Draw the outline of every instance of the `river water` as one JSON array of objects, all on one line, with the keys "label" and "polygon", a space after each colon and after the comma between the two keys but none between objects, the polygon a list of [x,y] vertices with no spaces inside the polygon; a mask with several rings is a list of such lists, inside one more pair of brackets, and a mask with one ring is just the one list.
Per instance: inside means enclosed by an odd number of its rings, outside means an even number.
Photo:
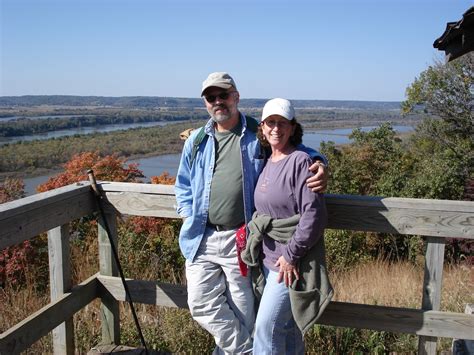
[{"label": "river water", "polygon": [[101,132],[101,133],[114,131],[157,126],[163,126],[172,123],[178,123],[185,122],[183,119],[178,121],[165,121],[149,122],[125,124],[116,124],[100,126],[75,128],[73,129],[58,130],[31,135],[8,137],[0,137],[0,145],[22,141],[42,140],[67,136],[79,135],[97,133]]},{"label": "river water", "polygon": [[[175,177],[179,163],[180,154],[169,154],[127,161],[130,163],[138,163],[140,169],[146,177],[143,181],[149,182],[151,176],[157,176],[166,171],[171,175]],[[341,144],[347,144],[351,142],[349,136],[352,132],[353,128],[344,128],[342,129],[320,130],[312,132],[306,132],[303,136],[303,143],[308,146],[318,150],[322,141],[331,141],[338,145]],[[40,184],[44,183],[51,175],[44,175],[36,177],[24,179],[26,195],[31,195],[36,193],[36,187]],[[397,132],[402,133],[413,131],[413,127],[409,126],[392,126]],[[377,127],[372,126],[370,127],[361,127],[361,130],[366,132]]]},{"label": "river water", "polygon": [[39,120],[44,119],[48,119],[53,118],[51,119],[60,118],[73,118],[80,117],[95,116],[91,114],[79,115],[63,115],[59,114],[61,115],[56,115],[36,116],[16,116],[0,117],[0,122],[4,122],[22,119]]}]

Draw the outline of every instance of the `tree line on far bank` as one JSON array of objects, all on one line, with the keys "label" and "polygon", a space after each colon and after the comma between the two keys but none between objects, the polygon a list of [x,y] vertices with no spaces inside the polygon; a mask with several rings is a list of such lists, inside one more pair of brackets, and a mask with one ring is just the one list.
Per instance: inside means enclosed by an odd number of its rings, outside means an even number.
[{"label": "tree line on far bank", "polygon": [[[121,110],[87,109],[86,112],[56,109],[52,111],[40,111],[36,109],[23,110],[18,114],[18,118],[7,121],[0,121],[0,137],[13,137],[43,133],[59,130],[111,125],[153,122],[165,122],[207,119],[208,114],[205,108],[198,109],[160,110],[135,110],[125,109]],[[421,114],[403,118],[398,110],[325,109],[303,108],[297,108],[297,118],[307,128],[321,129],[322,128],[357,127],[368,125],[374,126],[386,122],[404,125],[414,125],[421,121]],[[244,109],[245,113],[257,118],[261,115],[261,108]]]},{"label": "tree line on far bank", "polygon": [[[40,106],[56,106],[99,108],[146,109],[159,107],[175,109],[177,108],[186,109],[202,107],[202,98],[159,97],[147,96],[110,97],[98,96],[49,95],[26,95],[24,96],[4,96],[0,97],[0,110],[3,108],[22,108]],[[384,110],[399,109],[400,102],[394,101],[365,101],[343,100],[318,100],[292,100],[295,107],[308,108],[332,108],[353,109]],[[245,108],[262,107],[268,99],[242,98],[240,101],[240,106]],[[245,96],[245,92],[241,92],[241,96]]]},{"label": "tree line on far bank", "polygon": [[178,111],[176,112],[166,112],[144,113],[137,114],[126,112],[122,113],[118,112],[110,114],[93,115],[84,115],[76,117],[52,117],[39,119],[26,117],[8,121],[0,122],[0,137],[12,137],[37,134],[59,130],[70,129],[85,127],[92,127],[109,125],[142,123],[151,122],[169,122],[185,120],[192,120],[205,119],[208,113],[204,111],[188,111],[184,112]]}]

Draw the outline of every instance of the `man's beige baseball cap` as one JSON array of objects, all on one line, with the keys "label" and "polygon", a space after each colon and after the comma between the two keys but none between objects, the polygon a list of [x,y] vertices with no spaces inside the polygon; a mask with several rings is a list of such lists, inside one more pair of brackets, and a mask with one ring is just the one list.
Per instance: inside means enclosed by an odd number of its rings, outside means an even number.
[{"label": "man's beige baseball cap", "polygon": [[203,96],[206,89],[210,87],[217,87],[222,88],[227,90],[228,89],[232,87],[236,89],[236,85],[233,79],[228,73],[224,72],[215,72],[210,74],[202,84],[201,96]]}]

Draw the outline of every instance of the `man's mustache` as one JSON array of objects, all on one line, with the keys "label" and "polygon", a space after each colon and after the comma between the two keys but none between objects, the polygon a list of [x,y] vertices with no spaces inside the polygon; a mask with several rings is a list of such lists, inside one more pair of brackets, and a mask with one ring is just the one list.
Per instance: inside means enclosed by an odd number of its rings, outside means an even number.
[{"label": "man's mustache", "polygon": [[224,104],[218,104],[213,107],[213,112],[214,112],[219,109],[228,109],[226,105]]}]

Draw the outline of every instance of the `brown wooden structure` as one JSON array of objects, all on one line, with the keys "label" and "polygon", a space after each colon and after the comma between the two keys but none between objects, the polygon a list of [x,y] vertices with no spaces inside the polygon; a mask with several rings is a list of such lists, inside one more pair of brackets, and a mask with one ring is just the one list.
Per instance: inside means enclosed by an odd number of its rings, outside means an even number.
[{"label": "brown wooden structure", "polygon": [[[474,339],[474,315],[440,311],[440,302],[445,240],[450,237],[474,239],[474,202],[332,195],[327,195],[326,199],[329,216],[329,228],[392,233],[425,236],[427,245],[422,303],[419,309],[400,308],[339,302],[331,302],[318,323],[334,326],[371,329],[419,335],[419,353],[436,354],[436,337]],[[71,285],[69,254],[69,222],[92,213],[98,209],[88,181],[68,186],[0,205],[0,250],[37,236],[48,230],[51,294],[51,302],[47,305],[0,335],[0,354],[16,354],[26,349],[49,332],[53,332],[54,352],[60,354],[74,354],[73,315],[96,298],[101,298],[102,340],[103,344],[119,344],[120,330],[118,302],[125,301],[125,293],[112,258],[110,245],[103,228],[103,222],[99,222],[99,246],[100,268],[98,273],[77,285]],[[99,186],[105,195],[107,203],[106,217],[117,241],[116,218],[118,214],[178,218],[174,208],[175,198],[172,186],[126,183],[102,182]],[[185,286],[138,280],[127,280],[134,302],[163,306],[187,308]]]},{"label": "brown wooden structure", "polygon": [[474,50],[474,6],[470,8],[463,14],[462,19],[456,22],[451,22],[447,23],[445,31],[439,38],[434,41],[433,46],[435,48],[445,52],[446,60],[448,62],[457,58],[469,52]]}]

